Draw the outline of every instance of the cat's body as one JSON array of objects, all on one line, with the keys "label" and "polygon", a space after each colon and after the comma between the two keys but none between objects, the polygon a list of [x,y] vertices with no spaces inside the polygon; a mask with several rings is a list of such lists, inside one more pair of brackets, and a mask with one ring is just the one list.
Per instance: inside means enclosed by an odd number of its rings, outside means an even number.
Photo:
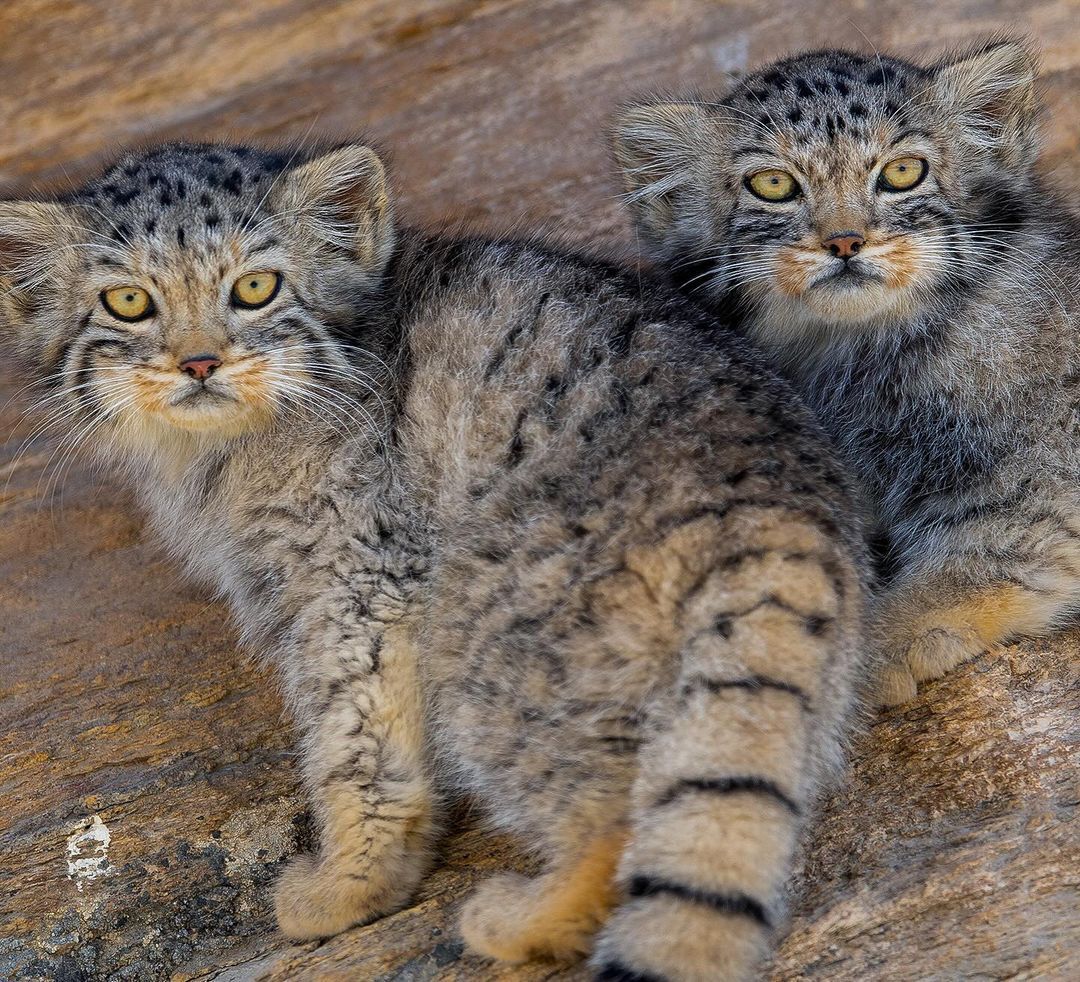
[{"label": "cat's body", "polygon": [[[178,147],[127,160],[68,203],[0,205],[0,228],[9,244],[7,317],[21,345],[68,394],[79,418],[113,406],[98,447],[129,470],[160,534],[190,570],[226,595],[250,645],[280,666],[303,736],[304,773],[321,831],[320,855],[296,857],[277,888],[278,921],[292,938],[321,937],[403,905],[429,866],[445,792],[473,794],[495,825],[517,832],[549,862],[545,876],[493,878],[464,908],[463,931],[475,950],[509,960],[584,955],[600,928],[594,962],[604,979],[739,979],[752,972],[784,917],[786,885],[800,828],[837,753],[867,669],[858,636],[863,579],[860,521],[846,482],[808,414],[747,346],[672,293],[606,266],[524,243],[446,240],[404,232],[394,245],[380,167],[370,151],[352,146],[291,169],[282,158],[220,148]],[[110,320],[97,292],[130,319],[132,326]],[[180,184],[191,207],[174,203]]]},{"label": "cat's body", "polygon": [[1004,40],[927,69],[894,59],[837,52],[815,52],[764,67],[720,100],[646,105],[629,110],[620,125],[620,152],[643,231],[674,280],[695,297],[724,309],[769,348],[819,415],[870,493],[888,550],[881,616],[888,665],[880,694],[887,703],[909,698],[917,680],[927,679],[1011,636],[1043,633],[1065,622],[1080,606],[1080,445],[1076,414],[1080,396],[1080,227],[1035,171],[1034,63],[1023,44]]}]

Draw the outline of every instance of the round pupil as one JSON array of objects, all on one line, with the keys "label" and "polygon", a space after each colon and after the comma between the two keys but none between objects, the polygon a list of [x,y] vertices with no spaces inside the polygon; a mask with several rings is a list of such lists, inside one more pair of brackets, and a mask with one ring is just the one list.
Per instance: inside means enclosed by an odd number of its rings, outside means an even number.
[{"label": "round pupil", "polygon": [[252,280],[249,284],[250,288],[254,289],[258,287],[258,281],[256,280]]},{"label": "round pupil", "polygon": [[128,303],[134,302],[135,298],[135,295],[130,293],[126,295],[126,299]]}]

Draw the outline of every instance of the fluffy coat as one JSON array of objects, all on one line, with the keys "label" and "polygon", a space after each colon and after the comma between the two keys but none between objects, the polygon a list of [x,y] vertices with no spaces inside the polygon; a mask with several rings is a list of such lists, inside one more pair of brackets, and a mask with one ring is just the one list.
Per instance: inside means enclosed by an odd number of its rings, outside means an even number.
[{"label": "fluffy coat", "polygon": [[[243,147],[173,145],[127,158],[66,200],[0,204],[5,323],[45,387],[58,424],[126,471],[159,534],[189,571],[226,597],[249,646],[279,667],[301,734],[303,773],[322,838],[319,854],[294,857],[276,889],[280,928],[292,939],[321,938],[403,906],[431,864],[446,796],[470,793],[496,826],[518,833],[549,865],[541,877],[495,876],[463,908],[463,935],[475,951],[505,960],[592,955],[601,979],[742,979],[753,973],[784,921],[788,880],[799,834],[839,750],[867,670],[859,633],[865,576],[860,518],[848,481],[807,409],[745,343],[659,284],[536,244],[395,233],[382,165],[369,148],[351,145],[305,161]],[[134,320],[118,320],[104,303],[117,291]],[[270,299],[244,300],[256,283],[277,283]]]}]

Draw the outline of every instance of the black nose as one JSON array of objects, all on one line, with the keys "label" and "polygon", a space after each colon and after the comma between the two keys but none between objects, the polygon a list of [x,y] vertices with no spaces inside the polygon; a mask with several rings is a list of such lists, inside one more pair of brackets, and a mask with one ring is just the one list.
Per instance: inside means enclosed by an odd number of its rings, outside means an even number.
[{"label": "black nose", "polygon": [[221,366],[222,362],[218,356],[211,354],[200,354],[185,359],[179,363],[179,369],[193,378],[203,380],[210,377],[216,369]]},{"label": "black nose", "polygon": [[853,230],[835,233],[822,241],[822,247],[828,249],[834,257],[848,259],[857,254],[865,243],[865,237]]}]

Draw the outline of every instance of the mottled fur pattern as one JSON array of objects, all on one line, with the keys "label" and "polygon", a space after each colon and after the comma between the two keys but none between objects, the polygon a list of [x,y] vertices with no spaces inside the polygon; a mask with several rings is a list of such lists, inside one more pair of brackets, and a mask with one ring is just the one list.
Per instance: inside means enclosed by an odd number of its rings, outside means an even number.
[{"label": "mottled fur pattern", "polygon": [[[279,666],[303,737],[303,770],[322,837],[319,854],[295,857],[277,887],[280,928],[294,939],[323,937],[403,906],[430,865],[447,794],[470,793],[498,827],[515,831],[549,863],[536,880],[504,875],[485,884],[463,909],[463,934],[475,951],[506,960],[593,955],[603,979],[745,979],[783,924],[793,851],[823,779],[834,766],[867,669],[859,634],[864,578],[861,522],[847,481],[808,411],[743,342],[672,292],[603,264],[523,242],[449,239],[393,230],[382,167],[370,149],[352,145],[303,162],[244,148],[172,146],[127,159],[66,201],[0,204],[6,322],[61,409],[56,419],[130,473],[156,528],[193,574],[213,584],[230,603],[248,643]],[[156,315],[133,324],[112,319],[97,298],[104,289],[132,283],[152,294]],[[283,273],[278,295],[256,311],[230,303],[231,284],[257,269]],[[192,353],[213,354],[222,364],[201,381],[178,369]]]},{"label": "mottled fur pattern", "polygon": [[[626,110],[617,124],[616,147],[638,224],[654,256],[683,289],[723,311],[771,349],[841,446],[873,497],[890,586],[882,598],[881,621],[886,658],[880,696],[885,703],[905,701],[917,685],[1008,638],[1046,633],[1074,615],[1080,603],[1080,447],[1078,438],[1080,250],[1077,223],[1036,172],[1036,63],[1026,43],[1005,37],[923,68],[897,59],[824,50],[765,66],[720,98],[645,103]],[[779,169],[797,181],[797,194],[779,203],[759,199],[748,182],[762,169]],[[904,158],[925,162],[925,176],[910,189],[892,190],[880,175],[889,162]],[[839,254],[837,234],[859,249],[847,258]]]}]

